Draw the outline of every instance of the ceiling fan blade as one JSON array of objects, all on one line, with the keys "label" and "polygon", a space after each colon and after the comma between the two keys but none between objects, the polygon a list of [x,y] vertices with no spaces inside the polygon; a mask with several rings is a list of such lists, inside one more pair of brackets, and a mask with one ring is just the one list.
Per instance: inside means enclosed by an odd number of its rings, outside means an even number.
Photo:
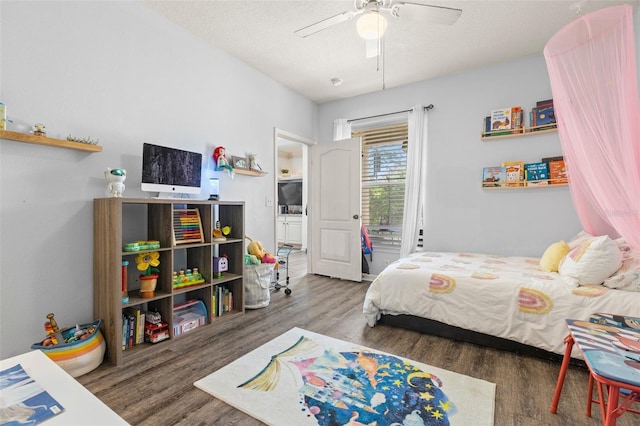
[{"label": "ceiling fan blade", "polygon": [[295,31],[293,32],[297,35],[303,38],[343,22],[350,20],[355,16],[361,13],[360,11],[347,11],[342,13],[328,18]]},{"label": "ceiling fan blade", "polygon": [[459,9],[437,6],[428,4],[417,1],[406,1],[400,0],[391,2],[390,6],[392,10],[393,15],[402,17],[409,16],[422,22],[445,25],[452,25],[457,21],[463,11]]}]

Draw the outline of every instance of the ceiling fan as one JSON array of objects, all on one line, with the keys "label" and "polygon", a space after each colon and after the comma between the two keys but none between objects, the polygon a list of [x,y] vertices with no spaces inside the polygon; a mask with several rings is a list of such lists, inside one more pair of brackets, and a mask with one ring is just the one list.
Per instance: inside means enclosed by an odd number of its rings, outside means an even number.
[{"label": "ceiling fan", "polygon": [[[296,31],[294,33],[303,38],[359,16],[357,23],[358,34],[367,41],[367,57],[372,57],[379,54],[380,40],[384,34],[387,23],[384,15],[389,15],[394,18],[398,18],[408,16],[426,23],[449,25],[455,23],[461,14],[463,10],[424,3],[420,0],[354,0],[354,10],[349,10],[307,26]],[[371,54],[371,49],[375,45],[375,54]]]}]

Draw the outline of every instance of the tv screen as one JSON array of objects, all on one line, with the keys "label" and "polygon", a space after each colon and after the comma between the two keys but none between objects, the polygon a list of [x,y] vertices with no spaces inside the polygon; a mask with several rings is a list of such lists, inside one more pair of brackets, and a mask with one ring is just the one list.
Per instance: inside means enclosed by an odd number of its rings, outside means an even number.
[{"label": "tv screen", "polygon": [[278,204],[283,206],[298,205],[302,205],[302,181],[289,181],[287,182],[278,182]]},{"label": "tv screen", "polygon": [[202,154],[179,149],[144,143],[142,159],[142,184],[141,188],[143,191],[156,192],[167,194],[200,194],[202,163]]}]

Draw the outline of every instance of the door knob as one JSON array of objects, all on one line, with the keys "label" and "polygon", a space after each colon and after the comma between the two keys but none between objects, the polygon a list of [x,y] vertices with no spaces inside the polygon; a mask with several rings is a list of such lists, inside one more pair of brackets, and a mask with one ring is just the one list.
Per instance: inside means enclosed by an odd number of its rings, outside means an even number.
[{"label": "door knob", "polygon": [[359,215],[355,214],[357,215],[353,215],[353,219],[359,219]]}]

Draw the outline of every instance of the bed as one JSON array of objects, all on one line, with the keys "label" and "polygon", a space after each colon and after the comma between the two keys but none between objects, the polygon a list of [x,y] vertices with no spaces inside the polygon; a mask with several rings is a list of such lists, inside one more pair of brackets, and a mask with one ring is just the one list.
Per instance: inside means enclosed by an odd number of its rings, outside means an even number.
[{"label": "bed", "polygon": [[[640,272],[640,256],[633,258],[620,247],[618,270],[626,274],[626,287],[612,288],[601,285],[569,285],[560,272],[549,272],[541,268],[539,258],[519,257],[505,257],[477,253],[421,252],[414,253],[387,266],[370,285],[364,299],[363,310],[369,327],[382,323],[437,335],[550,358],[559,358],[564,352],[563,340],[567,334],[565,318],[589,318],[593,312],[616,313],[639,317],[640,315],[640,275],[629,275],[637,265]],[[582,258],[591,265],[604,255],[600,252],[593,252],[598,258]],[[615,272],[607,284],[615,286]],[[572,357],[579,358],[579,353],[575,350]]]}]

